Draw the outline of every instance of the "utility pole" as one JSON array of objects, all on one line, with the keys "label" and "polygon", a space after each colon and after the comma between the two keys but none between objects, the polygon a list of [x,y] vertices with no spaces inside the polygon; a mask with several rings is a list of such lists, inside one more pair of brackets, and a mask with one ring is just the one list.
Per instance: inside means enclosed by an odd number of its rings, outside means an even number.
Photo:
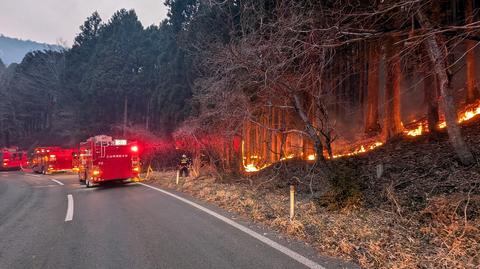
[{"label": "utility pole", "polygon": [[127,120],[128,110],[127,112],[128,106],[128,100],[127,95],[125,95],[124,100],[124,110],[123,127],[123,136],[124,138],[126,134]]}]

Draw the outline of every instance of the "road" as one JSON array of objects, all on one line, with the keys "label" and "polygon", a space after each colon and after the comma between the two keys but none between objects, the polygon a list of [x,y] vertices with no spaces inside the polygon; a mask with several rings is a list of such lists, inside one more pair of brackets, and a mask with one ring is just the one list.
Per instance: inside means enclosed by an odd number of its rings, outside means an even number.
[{"label": "road", "polygon": [[153,186],[135,183],[92,188],[88,189],[79,183],[75,176],[64,174],[47,176],[21,172],[0,172],[0,268],[221,268],[354,268],[353,265],[329,258],[319,256],[312,250],[297,243],[281,240],[275,234],[232,219],[229,214],[210,205],[206,205],[185,196],[160,189]]}]

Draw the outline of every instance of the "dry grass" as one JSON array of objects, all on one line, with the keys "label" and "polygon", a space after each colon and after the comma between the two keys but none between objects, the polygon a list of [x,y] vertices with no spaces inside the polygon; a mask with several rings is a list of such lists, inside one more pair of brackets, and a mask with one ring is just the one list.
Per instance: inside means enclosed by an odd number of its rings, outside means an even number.
[{"label": "dry grass", "polygon": [[[247,180],[233,182],[219,182],[210,177],[182,180],[177,187],[174,173],[155,173],[153,181],[161,186],[179,190],[228,210],[294,238],[307,242],[321,253],[352,260],[366,268],[480,268],[480,166],[462,167],[455,161],[455,157],[442,135],[437,140],[421,139],[413,142],[399,141],[368,155],[348,160],[339,160],[337,166],[355,167],[361,187],[359,197],[357,190],[350,195],[354,201],[338,205],[326,191],[323,200],[311,197],[306,188],[300,187],[301,192],[297,196],[295,221],[289,222],[289,191],[284,181],[269,181],[269,185],[262,183],[268,175],[262,174]],[[476,155],[480,155],[480,123],[463,130]],[[385,165],[385,175],[378,180],[375,176],[375,166],[380,163]]]},{"label": "dry grass", "polygon": [[[296,203],[296,217],[293,222],[289,222],[288,209],[288,192],[283,190],[271,191],[253,191],[247,184],[226,184],[209,181],[182,180],[178,187],[174,183],[174,175],[157,174],[154,181],[162,186],[178,190],[217,205],[223,208],[295,238],[306,241],[323,253],[356,261],[364,268],[478,268],[480,248],[479,228],[480,224],[478,219],[465,222],[461,215],[452,214],[454,204],[467,205],[459,201],[460,197],[445,197],[432,200],[424,211],[419,212],[416,219],[408,219],[391,212],[375,209],[366,209],[331,211],[308,199],[302,199]],[[470,201],[478,201],[478,197],[471,196]]]}]

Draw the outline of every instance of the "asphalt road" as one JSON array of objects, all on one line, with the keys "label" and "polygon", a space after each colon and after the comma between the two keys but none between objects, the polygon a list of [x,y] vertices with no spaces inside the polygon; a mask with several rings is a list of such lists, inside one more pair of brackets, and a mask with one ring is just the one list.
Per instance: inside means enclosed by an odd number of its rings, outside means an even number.
[{"label": "asphalt road", "polygon": [[145,185],[135,183],[123,185],[116,185],[87,189],[79,183],[75,176],[63,174],[51,176],[38,175],[21,172],[0,172],[0,268],[183,268],[351,268],[355,266],[332,259],[318,256],[314,251],[300,244],[279,239],[275,234],[252,226],[248,223],[232,220],[232,216],[213,206],[204,204],[184,196]]}]

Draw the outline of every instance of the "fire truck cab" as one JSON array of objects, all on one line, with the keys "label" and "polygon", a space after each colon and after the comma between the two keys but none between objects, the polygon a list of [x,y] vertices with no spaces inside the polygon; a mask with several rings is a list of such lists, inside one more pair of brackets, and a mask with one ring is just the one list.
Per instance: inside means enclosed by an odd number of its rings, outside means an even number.
[{"label": "fire truck cab", "polygon": [[50,174],[55,172],[70,171],[72,170],[72,161],[74,150],[67,148],[67,149],[59,147],[39,147],[35,148],[32,160],[32,170],[37,173],[46,174]]},{"label": "fire truck cab", "polygon": [[87,141],[80,143],[79,156],[79,169],[78,173],[80,182],[85,182],[86,187],[88,188],[98,184],[110,181],[121,181],[126,182],[138,177],[140,171],[139,150],[137,143],[132,141],[128,141],[123,139],[113,139],[112,137],[104,135],[99,135],[88,139]]},{"label": "fire truck cab", "polygon": [[10,148],[1,148],[0,151],[0,170],[19,170],[23,167],[25,167],[28,163],[27,159],[27,155],[25,151],[21,151],[18,147],[12,147]]}]

